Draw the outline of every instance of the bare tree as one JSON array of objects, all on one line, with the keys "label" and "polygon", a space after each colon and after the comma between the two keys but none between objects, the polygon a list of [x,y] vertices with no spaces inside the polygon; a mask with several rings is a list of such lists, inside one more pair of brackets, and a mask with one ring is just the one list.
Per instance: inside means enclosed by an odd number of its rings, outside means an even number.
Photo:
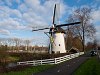
[{"label": "bare tree", "polygon": [[29,47],[30,44],[31,44],[32,40],[25,40],[18,38],[0,38],[0,50],[17,50],[24,49],[26,46],[26,50],[29,50],[30,47],[30,50],[32,50],[32,46]]},{"label": "bare tree", "polygon": [[76,9],[70,17],[69,16],[68,22],[72,22],[79,21],[81,22],[81,25],[70,26],[71,31],[73,32],[74,36],[79,36],[83,46],[83,52],[85,49],[85,45],[84,47],[85,42],[85,38],[92,38],[94,35],[96,31],[95,27],[94,26],[92,22],[91,24],[91,20],[92,18],[90,14],[91,12],[91,8],[87,7],[84,7]]},{"label": "bare tree", "polygon": [[26,47],[25,46],[26,49],[24,50],[28,50],[29,48],[29,46],[31,42],[30,40],[24,40],[25,45]]},{"label": "bare tree", "polygon": [[21,44],[22,40],[21,42],[21,39],[17,38],[14,38],[13,40],[17,50],[19,50],[19,48]]},{"label": "bare tree", "polygon": [[0,39],[1,41],[1,49],[3,50],[7,50],[8,46],[8,43],[6,38],[2,38]]},{"label": "bare tree", "polygon": [[72,46],[73,34],[71,30],[69,28],[68,26],[66,38],[65,40],[67,41],[65,41],[66,45],[66,49],[69,50],[73,47]]}]

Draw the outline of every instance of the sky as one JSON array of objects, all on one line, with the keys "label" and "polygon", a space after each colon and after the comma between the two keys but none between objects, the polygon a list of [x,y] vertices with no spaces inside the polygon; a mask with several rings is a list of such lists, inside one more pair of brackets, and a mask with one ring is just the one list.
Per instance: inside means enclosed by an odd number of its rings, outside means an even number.
[{"label": "sky", "polygon": [[[66,19],[67,20],[69,15],[73,13],[71,12],[80,7],[86,6],[94,8],[93,9],[91,16],[93,17],[92,23],[93,22],[97,30],[96,34],[96,38],[99,39],[100,37],[100,0],[0,0],[0,38],[15,38],[28,39],[32,40],[34,45],[48,45],[48,40],[49,38],[43,33],[48,31],[49,30],[34,32],[32,32],[32,29],[36,29],[41,28],[48,27],[52,26],[52,21],[53,11],[55,3],[58,4],[59,8],[59,22],[62,23],[66,23]],[[58,21],[57,22],[58,24]]]}]

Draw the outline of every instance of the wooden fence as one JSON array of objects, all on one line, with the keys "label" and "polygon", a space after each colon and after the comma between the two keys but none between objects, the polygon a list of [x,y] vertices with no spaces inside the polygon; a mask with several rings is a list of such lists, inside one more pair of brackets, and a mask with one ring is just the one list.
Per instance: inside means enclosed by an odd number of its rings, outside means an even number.
[{"label": "wooden fence", "polygon": [[58,64],[65,61],[69,60],[84,54],[84,52],[81,52],[73,54],[63,56],[63,57],[54,58],[52,59],[38,60],[29,61],[21,62],[17,62],[17,65],[31,65],[35,66],[40,65],[53,64]]}]

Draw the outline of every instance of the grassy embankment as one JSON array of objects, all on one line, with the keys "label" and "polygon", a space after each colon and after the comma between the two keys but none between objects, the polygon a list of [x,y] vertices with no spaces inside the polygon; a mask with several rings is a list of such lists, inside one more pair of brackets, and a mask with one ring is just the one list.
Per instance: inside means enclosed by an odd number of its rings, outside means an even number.
[{"label": "grassy embankment", "polygon": [[15,71],[13,71],[6,73],[0,73],[0,75],[32,75],[32,73],[37,73],[48,69],[54,66],[55,65],[41,65],[39,66],[32,66],[28,68],[25,68],[24,70],[13,72]]},{"label": "grassy embankment", "polygon": [[[0,73],[0,75],[32,75],[32,73],[35,73],[43,71],[48,69],[54,66],[55,65],[39,65],[41,66],[36,66],[24,67],[16,68],[16,67],[13,69],[7,69],[7,72],[5,69],[4,73]],[[24,61],[30,59],[31,61],[30,57],[34,56],[34,54],[8,54],[7,56],[5,52],[3,55],[2,53],[1,60],[2,58],[2,63],[0,63],[1,66],[5,65],[6,63],[19,61],[20,60]],[[5,53],[6,56],[4,56]],[[38,58],[38,57],[37,56],[37,58]],[[32,57],[32,59],[33,59],[33,58]],[[20,69],[20,70],[19,71],[19,69]]]},{"label": "grassy embankment", "polygon": [[100,75],[100,61],[95,57],[91,57],[91,58],[81,65],[73,74],[74,75]]}]

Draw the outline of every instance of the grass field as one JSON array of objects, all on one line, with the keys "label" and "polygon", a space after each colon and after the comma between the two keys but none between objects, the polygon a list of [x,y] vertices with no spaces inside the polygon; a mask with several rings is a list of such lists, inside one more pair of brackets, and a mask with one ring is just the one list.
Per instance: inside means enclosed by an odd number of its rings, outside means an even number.
[{"label": "grass field", "polygon": [[96,57],[91,57],[91,58],[81,65],[72,75],[100,75],[100,61],[98,61]]},{"label": "grass field", "polygon": [[24,69],[26,70],[20,71],[14,72],[14,71],[6,73],[0,73],[0,75],[32,75],[32,73],[35,73],[43,71],[48,69],[54,66],[55,65],[41,65],[39,66],[34,66]]}]

